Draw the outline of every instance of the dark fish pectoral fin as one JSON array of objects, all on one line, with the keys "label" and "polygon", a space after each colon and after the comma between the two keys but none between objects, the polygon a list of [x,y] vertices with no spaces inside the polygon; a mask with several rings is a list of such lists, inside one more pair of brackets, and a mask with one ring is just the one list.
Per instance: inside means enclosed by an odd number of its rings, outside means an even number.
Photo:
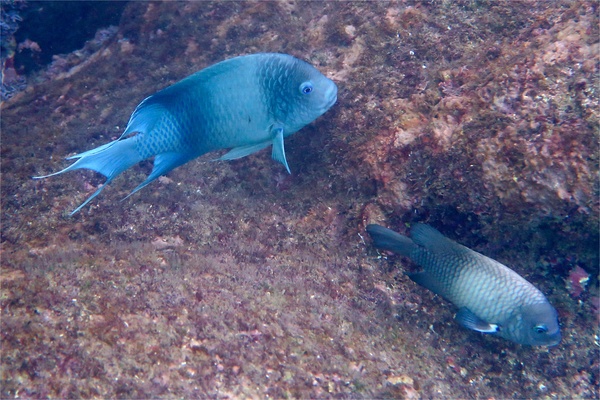
[{"label": "dark fish pectoral fin", "polygon": [[479,318],[466,307],[461,307],[455,316],[455,318],[460,324],[466,328],[480,332],[485,333],[495,333],[499,331],[499,326],[495,324],[491,324]]}]

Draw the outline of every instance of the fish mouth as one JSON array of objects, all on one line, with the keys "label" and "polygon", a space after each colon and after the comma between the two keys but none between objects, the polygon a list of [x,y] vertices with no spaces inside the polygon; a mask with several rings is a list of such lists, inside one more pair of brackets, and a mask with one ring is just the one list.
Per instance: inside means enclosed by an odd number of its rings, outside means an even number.
[{"label": "fish mouth", "polygon": [[328,109],[332,107],[337,101],[337,94],[335,94],[326,105],[326,109]]},{"label": "fish mouth", "polygon": [[552,337],[548,342],[546,345],[550,347],[558,345],[561,341],[561,336],[560,332],[559,332],[552,336]]},{"label": "fish mouth", "polygon": [[337,91],[338,93],[337,86],[332,82],[331,81],[332,84],[328,89],[326,93],[325,92],[325,96],[328,100],[324,108],[326,111],[330,108],[336,103],[337,99]]}]

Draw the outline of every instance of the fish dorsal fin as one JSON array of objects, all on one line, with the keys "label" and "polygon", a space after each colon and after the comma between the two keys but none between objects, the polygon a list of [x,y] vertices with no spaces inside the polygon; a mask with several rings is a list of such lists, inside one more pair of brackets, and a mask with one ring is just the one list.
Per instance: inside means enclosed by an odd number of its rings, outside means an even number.
[{"label": "fish dorsal fin", "polygon": [[273,128],[275,135],[273,141],[272,154],[272,158],[277,161],[283,164],[289,174],[291,174],[286,158],[285,154],[284,145],[284,141],[283,128],[279,127],[275,127]]},{"label": "fish dorsal fin", "polygon": [[485,333],[494,333],[498,332],[499,328],[498,324],[491,324],[483,320],[474,314],[472,311],[465,307],[461,307],[455,316],[455,318],[460,324],[466,328],[480,332]]},{"label": "fish dorsal fin", "polygon": [[411,239],[417,244],[434,254],[442,254],[458,256],[463,255],[471,251],[469,249],[449,239],[434,228],[425,224],[416,224],[411,230]]},{"label": "fish dorsal fin", "polygon": [[218,158],[213,161],[222,161],[238,159],[249,155],[259,151],[267,147],[271,144],[271,141],[263,142],[246,146],[242,146],[234,148],[219,158]]},{"label": "fish dorsal fin", "polygon": [[159,123],[160,119],[164,117],[165,112],[167,111],[163,104],[160,102],[162,96],[159,93],[148,97],[141,102],[136,108],[132,114],[125,130],[119,139],[120,140],[133,135],[137,132],[147,133],[152,131],[153,128]]}]

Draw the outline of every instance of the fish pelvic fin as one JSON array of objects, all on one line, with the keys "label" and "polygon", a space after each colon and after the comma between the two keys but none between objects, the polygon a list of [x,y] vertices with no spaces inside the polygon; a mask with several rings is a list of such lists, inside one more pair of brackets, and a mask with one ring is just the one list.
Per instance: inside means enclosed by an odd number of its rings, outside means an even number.
[{"label": "fish pelvic fin", "polygon": [[287,162],[284,147],[284,141],[283,128],[279,127],[273,127],[271,131],[275,134],[273,140],[263,142],[234,148],[222,156],[213,161],[221,161],[238,159],[249,155],[259,151],[271,145],[272,145],[272,158],[276,161],[280,162],[286,168],[287,172],[291,174],[289,166]]},{"label": "fish pelvic fin", "polygon": [[409,238],[393,231],[380,225],[375,224],[371,224],[366,227],[366,229],[373,241],[375,247],[386,250],[392,251],[403,256],[410,257],[413,250],[417,249],[417,245]]},{"label": "fish pelvic fin", "polygon": [[477,316],[471,311],[465,307],[461,307],[455,316],[456,321],[466,328],[469,329],[484,333],[495,333],[499,331],[499,326],[496,324],[491,324],[483,320]]},{"label": "fish pelvic fin", "polygon": [[232,149],[228,152],[222,156],[218,158],[212,161],[222,161],[233,160],[241,158],[249,155],[259,151],[269,146],[272,143],[269,141],[260,143],[244,146],[237,147]]},{"label": "fish pelvic fin", "polygon": [[72,165],[62,170],[52,174],[41,176],[35,176],[34,179],[40,179],[61,174],[70,171],[78,169],[89,169],[97,172],[103,175],[107,178],[106,182],[98,189],[83,203],[70,214],[72,215],[79,211],[96,196],[119,174],[142,160],[135,146],[134,138],[127,138],[122,140],[117,140],[88,151],[68,158],[69,159],[78,159]]},{"label": "fish pelvic fin", "polygon": [[291,174],[286,158],[284,146],[283,128],[275,128],[275,136],[273,140],[272,153],[272,158],[277,161],[283,164],[289,174]]}]

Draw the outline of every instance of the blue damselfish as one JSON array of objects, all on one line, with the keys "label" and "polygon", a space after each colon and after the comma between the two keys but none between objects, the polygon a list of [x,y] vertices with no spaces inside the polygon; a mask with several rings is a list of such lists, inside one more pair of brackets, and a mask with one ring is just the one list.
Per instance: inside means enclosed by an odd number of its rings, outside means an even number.
[{"label": "blue damselfish", "polygon": [[463,326],[480,332],[493,334],[524,345],[556,345],[562,340],[556,311],[541,292],[530,283],[508,267],[449,239],[433,228],[424,224],[416,224],[411,230],[411,239],[379,225],[371,224],[366,228],[376,247],[392,251],[409,258],[423,267],[424,271],[408,275],[412,280],[455,304],[459,309],[455,318]]},{"label": "blue damselfish", "polygon": [[139,190],[160,176],[189,161],[211,151],[222,149],[232,149],[218,160],[230,160],[244,157],[272,145],[272,157],[284,165],[290,173],[284,150],[284,138],[294,133],[327,111],[337,101],[337,86],[311,65],[290,55],[271,53],[259,53],[226,60],[204,69],[148,97],[139,104],[133,113],[123,134],[116,140],[80,154],[69,157],[78,161],[58,172],[33,178],[43,178],[82,168],[94,170],[107,178],[105,184],[98,189],[84,202],[70,214],[76,213],[102,191],[104,187],[122,172],[143,160],[154,157],[153,169],[148,178],[135,188],[130,195]]}]

